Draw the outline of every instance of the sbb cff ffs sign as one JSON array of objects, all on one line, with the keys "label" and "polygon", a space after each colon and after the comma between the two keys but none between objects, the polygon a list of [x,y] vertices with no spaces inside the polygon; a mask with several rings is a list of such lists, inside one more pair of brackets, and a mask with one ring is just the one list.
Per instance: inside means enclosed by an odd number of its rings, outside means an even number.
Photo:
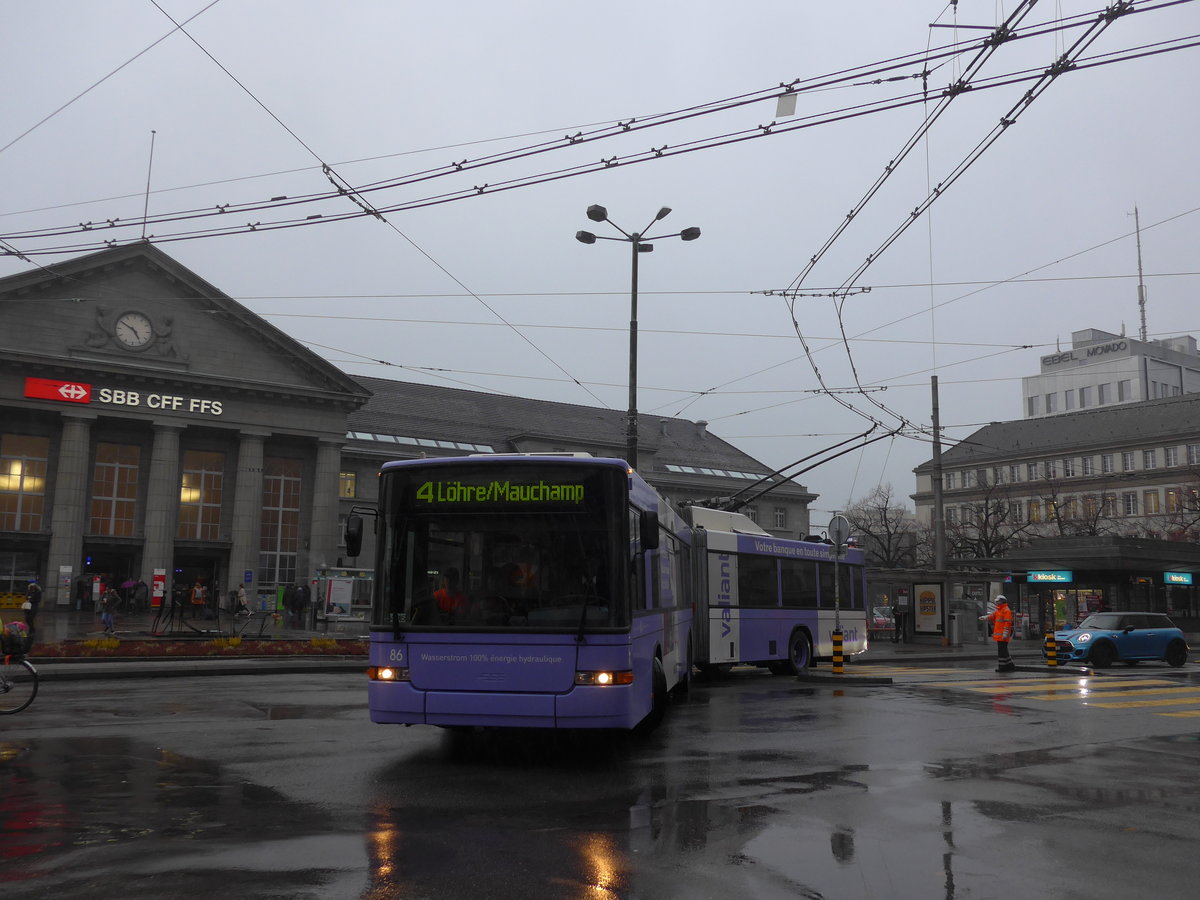
[{"label": "sbb cff ffs sign", "polygon": [[87,404],[91,402],[92,396],[92,389],[90,384],[60,381],[48,379],[28,377],[25,383],[25,397],[33,399],[42,399]]}]

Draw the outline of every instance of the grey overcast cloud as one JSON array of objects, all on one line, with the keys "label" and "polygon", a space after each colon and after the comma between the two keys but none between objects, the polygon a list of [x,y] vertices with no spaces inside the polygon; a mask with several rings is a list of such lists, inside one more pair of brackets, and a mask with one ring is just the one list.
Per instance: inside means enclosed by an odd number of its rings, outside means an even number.
[{"label": "grey overcast cloud", "polygon": [[[144,238],[347,372],[625,410],[627,404],[630,245],[576,242],[577,230],[621,236],[584,212],[599,203],[626,232],[642,229],[662,205],[674,209],[649,235],[701,228],[698,241],[660,240],[639,262],[639,408],[643,414],[705,420],[711,431],[776,468],[863,433],[894,434],[811,470],[797,479],[817,493],[813,526],[885,482],[902,498],[914,491],[912,468],[930,458],[931,375],[938,375],[945,440],[962,439],[983,422],[1021,418],[1021,380],[1081,328],[1140,333],[1135,207],[1139,215],[1149,337],[1200,333],[1195,296],[1200,209],[1195,163],[1200,111],[1200,4],[1138,0],[1114,17],[1098,2],[777,2],[450,2],[267,0],[44,0],[10,7],[3,33],[4,114],[0,119],[0,276]],[[989,40],[1006,21],[1011,40]]]}]

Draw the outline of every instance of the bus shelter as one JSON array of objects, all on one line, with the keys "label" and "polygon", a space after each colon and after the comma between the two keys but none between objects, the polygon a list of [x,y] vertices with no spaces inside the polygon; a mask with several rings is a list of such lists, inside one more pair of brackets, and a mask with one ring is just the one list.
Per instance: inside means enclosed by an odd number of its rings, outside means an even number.
[{"label": "bus shelter", "polygon": [[[979,620],[987,613],[989,600],[1002,592],[1012,601],[1006,573],[997,571],[957,571],[951,570],[867,568],[868,614],[877,609],[888,609],[896,625],[895,640],[954,645],[987,641],[987,623]],[[1027,627],[1019,609],[1013,603],[1018,636]]]}]

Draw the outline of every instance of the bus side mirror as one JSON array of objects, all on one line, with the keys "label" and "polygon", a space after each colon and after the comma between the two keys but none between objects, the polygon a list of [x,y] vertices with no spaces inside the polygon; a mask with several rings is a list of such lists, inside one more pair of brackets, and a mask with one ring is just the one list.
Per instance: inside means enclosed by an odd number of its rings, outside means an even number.
[{"label": "bus side mirror", "polygon": [[642,550],[656,550],[659,546],[659,521],[657,512],[653,511],[641,513],[640,520],[640,541]]},{"label": "bus side mirror", "polygon": [[344,530],[344,540],[348,556],[356,557],[361,553],[363,536],[363,520],[361,516],[351,515],[346,520]]}]

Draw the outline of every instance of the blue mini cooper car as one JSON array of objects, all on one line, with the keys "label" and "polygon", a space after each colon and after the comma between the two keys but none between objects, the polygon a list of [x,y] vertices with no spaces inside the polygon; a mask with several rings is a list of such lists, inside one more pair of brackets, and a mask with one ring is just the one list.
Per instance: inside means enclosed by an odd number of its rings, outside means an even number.
[{"label": "blue mini cooper car", "polygon": [[1056,657],[1059,662],[1087,662],[1098,668],[1107,667],[1117,660],[1133,665],[1143,660],[1161,660],[1176,668],[1186,663],[1189,651],[1183,632],[1164,614],[1141,612],[1108,612],[1089,615],[1080,625],[1055,632]]}]

